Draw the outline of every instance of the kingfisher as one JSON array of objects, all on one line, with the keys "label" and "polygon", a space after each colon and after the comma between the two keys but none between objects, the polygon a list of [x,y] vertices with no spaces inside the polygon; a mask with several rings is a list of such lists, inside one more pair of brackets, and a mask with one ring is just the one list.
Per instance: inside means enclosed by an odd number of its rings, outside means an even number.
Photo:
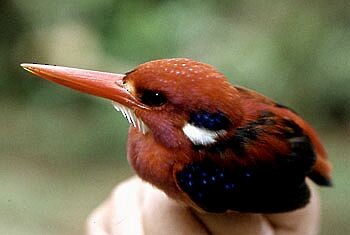
[{"label": "kingfisher", "polygon": [[331,186],[331,165],[319,138],[313,128],[294,111],[253,90],[230,84],[227,78],[211,65],[185,58],[171,58],[147,62],[124,74],[119,74],[41,64],[20,64],[24,69],[43,78],[79,91],[111,100],[115,109],[121,112],[130,124],[127,145],[128,160],[138,176],[166,193],[169,197],[198,210],[215,213],[222,213],[230,211],[257,213],[275,213],[291,211],[306,206],[310,198],[310,190],[306,182],[307,177],[320,186]]}]

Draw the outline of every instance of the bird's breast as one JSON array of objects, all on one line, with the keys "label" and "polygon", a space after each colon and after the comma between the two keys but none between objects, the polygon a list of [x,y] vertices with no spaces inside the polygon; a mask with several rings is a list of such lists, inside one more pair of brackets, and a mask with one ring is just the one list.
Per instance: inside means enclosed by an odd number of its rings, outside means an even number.
[{"label": "bird's breast", "polygon": [[180,151],[177,149],[168,148],[156,141],[152,135],[152,133],[148,133],[145,135],[141,133],[134,128],[130,128],[128,139],[128,160],[138,175],[144,180],[151,183],[165,192],[171,197],[176,198],[179,196],[178,189],[173,176],[174,168],[180,166],[184,165],[191,161],[191,157],[188,156],[188,151],[184,150]]}]

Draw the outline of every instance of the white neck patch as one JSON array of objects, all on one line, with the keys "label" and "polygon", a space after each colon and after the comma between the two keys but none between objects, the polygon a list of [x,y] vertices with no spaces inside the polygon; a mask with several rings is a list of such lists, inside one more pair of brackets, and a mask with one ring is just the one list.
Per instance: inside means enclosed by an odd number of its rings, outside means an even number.
[{"label": "white neck patch", "polygon": [[188,123],[186,123],[184,127],[182,129],[184,133],[191,141],[194,145],[207,145],[212,144],[216,142],[218,137],[223,135],[226,134],[226,130],[213,131],[203,128],[198,127]]}]

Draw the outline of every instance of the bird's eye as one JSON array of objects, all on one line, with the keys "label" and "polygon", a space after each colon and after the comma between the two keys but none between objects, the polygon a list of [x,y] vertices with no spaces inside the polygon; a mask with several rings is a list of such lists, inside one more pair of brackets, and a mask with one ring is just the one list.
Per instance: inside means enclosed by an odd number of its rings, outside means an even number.
[{"label": "bird's eye", "polygon": [[166,102],[166,98],[161,92],[157,91],[147,90],[143,90],[140,95],[141,102],[149,106],[160,106],[164,104]]}]

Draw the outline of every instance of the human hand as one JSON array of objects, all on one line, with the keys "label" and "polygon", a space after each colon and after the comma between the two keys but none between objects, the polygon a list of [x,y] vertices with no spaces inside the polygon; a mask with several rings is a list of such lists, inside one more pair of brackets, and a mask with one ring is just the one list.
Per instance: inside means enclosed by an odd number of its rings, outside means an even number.
[{"label": "human hand", "polygon": [[166,196],[163,192],[136,177],[125,181],[116,187],[110,197],[91,214],[87,222],[87,235],[161,235],[204,234],[219,235],[223,234],[228,235],[232,234],[259,235],[313,235],[318,234],[319,222],[319,199],[314,187],[310,181],[308,181],[312,194],[310,203],[304,208],[290,212],[273,214],[264,214],[242,213],[234,212],[222,214],[215,214],[200,212],[182,205]]}]

